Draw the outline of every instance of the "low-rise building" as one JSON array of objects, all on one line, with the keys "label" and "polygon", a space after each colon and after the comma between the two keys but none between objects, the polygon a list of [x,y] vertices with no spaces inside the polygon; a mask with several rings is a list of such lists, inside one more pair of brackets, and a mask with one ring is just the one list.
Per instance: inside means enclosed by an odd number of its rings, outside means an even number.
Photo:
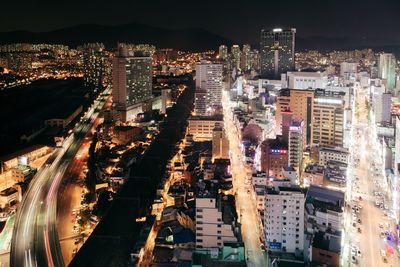
[{"label": "low-rise building", "polygon": [[303,182],[305,186],[316,185],[323,185],[324,176],[324,172],[325,168],[322,166],[315,164],[310,165],[306,166],[305,170],[303,174]]},{"label": "low-rise building", "polygon": [[16,185],[16,186],[5,189],[4,190],[0,192],[0,208],[4,209],[7,206],[11,206],[16,204],[20,202],[22,198],[22,192],[20,187]]},{"label": "low-rise building", "polygon": [[323,147],[319,148],[319,165],[327,167],[327,162],[331,160],[348,164],[348,161],[349,153],[347,149],[342,147],[329,148],[327,147]]},{"label": "low-rise building", "polygon": [[142,133],[142,129],[140,127],[132,126],[125,126],[119,125],[121,126],[115,126],[114,129],[114,136],[113,141],[119,144],[127,144],[134,141],[138,140]]},{"label": "low-rise building", "polygon": [[223,119],[222,115],[217,115],[215,116],[193,116],[188,119],[188,134],[189,134],[193,135],[193,139],[197,141],[201,141],[212,140],[213,134],[213,129],[216,127],[222,127],[223,125]]},{"label": "low-rise building", "polygon": [[81,106],[79,106],[76,108],[71,112],[72,111],[66,112],[69,110],[68,109],[57,116],[49,119],[45,120],[45,125],[52,127],[59,127],[66,128],[79,114],[83,111],[83,107]]},{"label": "low-rise building", "polygon": [[288,166],[288,149],[287,144],[283,142],[279,137],[275,139],[268,139],[262,142],[260,146],[261,150],[261,160],[260,158],[261,166],[261,171],[265,172],[268,176],[272,176],[278,178],[283,178],[282,168]]}]

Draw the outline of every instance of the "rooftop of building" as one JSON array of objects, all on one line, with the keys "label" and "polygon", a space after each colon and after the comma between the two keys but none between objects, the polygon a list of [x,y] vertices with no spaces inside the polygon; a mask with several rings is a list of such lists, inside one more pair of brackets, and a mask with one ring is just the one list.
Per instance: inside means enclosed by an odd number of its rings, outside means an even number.
[{"label": "rooftop of building", "polygon": [[305,169],[305,173],[311,173],[315,174],[318,173],[322,174],[324,172],[325,168],[323,166],[316,164],[309,164],[311,165],[307,165]]},{"label": "rooftop of building", "polygon": [[286,192],[303,193],[303,189],[296,185],[292,185],[294,186],[268,186],[267,189],[267,194],[272,195],[280,195],[282,191],[283,192]]},{"label": "rooftop of building", "polygon": [[317,211],[325,213],[327,213],[329,209],[329,211],[333,211],[335,212],[342,213],[343,209],[339,202],[335,204],[331,202],[321,201],[308,196],[307,195],[306,202],[306,208],[309,214],[314,215]]},{"label": "rooftop of building", "polygon": [[223,121],[223,115],[221,114],[217,114],[219,115],[207,116],[190,116],[188,120],[190,121],[191,120],[196,120],[213,121]]},{"label": "rooftop of building", "polygon": [[283,169],[285,171],[296,171],[294,167],[292,166],[284,166]]},{"label": "rooftop of building", "polygon": [[123,132],[128,131],[134,129],[140,129],[140,127],[128,125],[118,125],[114,127],[114,131],[118,131]]},{"label": "rooftop of building", "polygon": [[286,149],[288,148],[288,144],[282,139],[282,136],[278,136],[274,139],[267,139],[263,141],[263,144],[267,144],[270,148],[279,149]]},{"label": "rooftop of building", "polygon": [[18,157],[32,152],[39,149],[46,148],[51,148],[49,147],[44,145],[36,144],[38,145],[33,145],[25,148],[4,156],[0,157],[0,162],[5,162],[7,161]]},{"label": "rooftop of building", "polygon": [[339,253],[341,250],[341,238],[337,236],[331,235],[327,235],[326,233],[322,232],[318,232],[314,234],[313,243],[313,247],[321,249],[328,251],[335,252]]},{"label": "rooftop of building", "polygon": [[14,187],[10,187],[10,188],[5,189],[0,192],[0,195],[3,196],[8,196],[13,194],[19,191]]},{"label": "rooftop of building", "polygon": [[319,150],[320,152],[324,151],[322,152],[328,152],[343,153],[347,154],[349,153],[347,148],[341,147],[329,148],[331,147],[320,147]]},{"label": "rooftop of building", "polygon": [[321,77],[325,75],[325,73],[317,72],[307,72],[296,71],[292,72],[288,72],[287,74],[288,78],[290,76],[300,76],[304,77],[302,76],[311,77]]},{"label": "rooftop of building", "polygon": [[341,191],[337,190],[330,189],[325,187],[314,185],[310,185],[310,186],[307,192],[307,197],[311,197],[314,199],[327,202],[336,203],[341,203],[342,206],[344,202],[345,193]]}]

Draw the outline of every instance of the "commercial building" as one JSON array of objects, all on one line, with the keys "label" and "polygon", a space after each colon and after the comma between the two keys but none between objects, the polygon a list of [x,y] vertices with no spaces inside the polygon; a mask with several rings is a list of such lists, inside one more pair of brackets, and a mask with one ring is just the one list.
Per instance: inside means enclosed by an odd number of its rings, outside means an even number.
[{"label": "commercial building", "polygon": [[349,166],[345,163],[340,162],[331,160],[327,162],[325,171],[324,172],[324,179],[326,179],[330,181],[338,184],[341,186],[345,186],[347,182],[347,166]]},{"label": "commercial building", "polygon": [[281,29],[277,28],[272,30],[261,30],[260,53],[260,63],[261,71],[260,76],[264,78],[273,79],[279,79],[281,74],[290,71],[294,71],[295,67],[295,37],[296,29]]},{"label": "commercial building", "polygon": [[261,171],[265,172],[268,176],[272,176],[278,178],[283,178],[282,168],[288,166],[288,148],[287,143],[285,143],[279,138],[274,139],[268,139],[263,141],[260,146],[261,152],[261,156],[260,160],[261,164]]},{"label": "commercial building", "polygon": [[285,89],[281,89],[277,97],[276,110],[276,124],[279,131],[282,125],[282,113],[289,110],[293,113],[293,120],[302,120],[304,123],[305,139],[308,144],[311,137],[312,115],[313,108],[314,102],[314,90],[305,90]]},{"label": "commercial building", "polygon": [[322,72],[288,72],[286,77],[287,77],[288,88],[291,89],[312,89],[325,88],[328,82],[328,78],[326,74]]},{"label": "commercial building", "polygon": [[[213,108],[221,106],[222,92],[222,86],[223,88],[222,79],[222,64],[216,64],[209,62],[203,59],[200,63],[196,64],[196,93],[199,91],[200,94],[196,95],[195,106],[197,111],[196,115],[202,115],[200,116],[208,115],[212,114]],[[204,96],[204,90],[206,93],[205,103],[206,109],[206,113],[204,113],[203,103],[204,99],[199,96]],[[197,103],[198,100],[202,103]]]},{"label": "commercial building", "polygon": [[330,148],[326,147],[323,147],[319,148],[319,165],[322,166],[327,166],[328,161],[337,161],[343,163],[348,164],[349,153],[347,149],[340,147]]},{"label": "commercial building", "polygon": [[229,159],[229,141],[225,134],[224,130],[221,126],[217,126],[213,129],[212,144],[212,156],[214,160],[217,159]]},{"label": "commercial building", "polygon": [[396,59],[394,55],[395,54],[387,53],[381,53],[379,57],[378,72],[379,70],[379,78],[387,80],[386,81],[386,87],[389,92],[391,92],[394,90],[396,83],[396,74],[395,70],[396,66]]},{"label": "commercial building", "polygon": [[275,182],[273,187],[267,187],[265,203],[264,220],[265,246],[271,251],[277,251],[293,253],[301,253],[304,248],[304,207],[305,197],[300,187],[292,185],[293,186],[280,185],[279,182]]},{"label": "commercial building", "polygon": [[340,92],[333,92],[322,90],[316,90],[314,99],[311,141],[311,145],[328,146],[332,147],[339,146],[343,146],[344,123],[345,119],[344,102],[343,98],[346,93]]},{"label": "commercial building", "polygon": [[119,119],[122,121],[129,121],[134,119],[138,113],[143,111],[142,106],[144,102],[150,100],[152,97],[152,58],[150,52],[144,51],[133,50],[124,44],[120,44],[117,52],[113,60],[113,105],[120,115]]},{"label": "commercial building", "polygon": [[214,116],[191,116],[188,120],[188,134],[189,134],[193,135],[193,139],[197,141],[201,141],[212,140],[213,136],[213,129],[216,127],[222,127],[223,125],[223,119],[222,115],[216,115]]}]

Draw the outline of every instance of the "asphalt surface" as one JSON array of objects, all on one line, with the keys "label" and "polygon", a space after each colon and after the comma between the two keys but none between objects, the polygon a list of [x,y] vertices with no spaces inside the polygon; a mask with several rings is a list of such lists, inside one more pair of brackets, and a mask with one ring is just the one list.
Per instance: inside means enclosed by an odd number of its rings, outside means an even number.
[{"label": "asphalt surface", "polygon": [[[368,120],[368,110],[366,106],[366,99],[367,93],[360,88],[356,88],[357,116],[354,117],[350,152],[351,156],[349,169],[348,196],[347,203],[351,206],[346,209],[346,233],[343,266],[360,266],[371,267],[400,266],[398,257],[395,255],[384,257],[380,254],[383,249],[385,252],[390,244],[380,234],[382,230],[378,224],[386,224],[390,225],[393,223],[388,213],[375,205],[374,191],[378,190],[376,182],[382,187],[379,191],[385,192],[388,186],[384,177],[384,169],[381,155],[379,155],[379,148],[375,131],[373,130],[374,124]],[[358,212],[352,212],[352,207],[356,205],[362,206]],[[350,251],[360,251],[360,253],[354,253]],[[360,159],[357,163],[355,159]],[[372,170],[376,168],[378,172]],[[360,218],[361,222],[357,222]]]},{"label": "asphalt surface", "polygon": [[57,222],[57,195],[60,184],[70,163],[75,156],[84,138],[88,132],[99,113],[97,112],[105,104],[105,98],[99,101],[95,101],[95,105],[87,112],[82,121],[77,124],[74,129],[74,134],[68,137],[64,142],[62,147],[56,148],[42,169],[40,169],[31,182],[27,191],[24,196],[17,213],[11,247],[10,265],[18,267],[23,266],[64,266],[64,261],[62,255],[56,226]]},{"label": "asphalt surface", "polygon": [[240,141],[234,124],[230,101],[227,91],[223,91],[224,115],[224,126],[229,142],[231,165],[233,180],[233,188],[235,192],[237,211],[240,217],[241,231],[246,250],[247,266],[268,266],[267,261],[267,256],[265,252],[261,250],[261,243],[260,238],[262,234],[261,229],[262,227],[254,199],[247,191],[251,189],[245,185],[246,178],[252,173],[247,171],[242,158],[242,154],[240,150]]}]

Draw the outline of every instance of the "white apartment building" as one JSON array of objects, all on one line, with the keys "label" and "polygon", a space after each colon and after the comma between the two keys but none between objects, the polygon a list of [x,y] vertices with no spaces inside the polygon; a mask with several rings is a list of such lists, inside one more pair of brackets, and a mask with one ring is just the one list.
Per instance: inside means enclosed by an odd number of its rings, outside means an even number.
[{"label": "white apartment building", "polygon": [[224,222],[223,218],[227,216],[222,212],[230,212],[223,208],[221,202],[219,201],[213,196],[205,194],[204,196],[198,195],[195,202],[196,202],[196,248],[201,249],[222,248],[225,241],[226,242],[237,242],[238,240],[235,234],[235,218],[230,218],[230,222]]},{"label": "white apartment building", "polygon": [[193,139],[197,141],[201,141],[212,140],[213,136],[213,129],[216,127],[223,127],[223,121],[222,116],[211,116],[213,117],[205,116],[193,116],[188,119],[188,134],[192,134],[193,135]]},{"label": "white apartment building", "polygon": [[265,172],[257,172],[252,174],[252,185],[255,186],[267,186],[268,184],[268,178]]},{"label": "white apartment building", "polygon": [[[200,63],[196,64],[196,91],[201,90],[206,90],[206,103],[207,109],[211,109],[214,105],[220,106],[222,97],[222,89],[223,85],[222,80],[223,76],[222,71],[222,64],[214,64],[203,59]],[[205,114],[195,114],[198,115],[207,115]],[[196,107],[196,101],[195,104]]]},{"label": "white apartment building", "polygon": [[289,153],[288,164],[293,167],[298,171],[302,163],[303,153],[303,147],[304,139],[303,141],[304,132],[303,134],[304,129],[304,125],[303,121],[294,121],[290,127],[289,128],[289,134],[288,143]]},{"label": "white apartment building", "polygon": [[316,88],[324,89],[328,82],[328,79],[326,74],[325,73],[317,72],[288,72],[287,74],[288,88],[291,89],[318,89]]},{"label": "white apartment building", "polygon": [[265,244],[269,250],[275,251],[290,252],[288,253],[302,252],[304,247],[304,205],[305,199],[304,194],[298,186],[282,186],[276,185],[272,187],[267,188],[265,203],[264,222]]},{"label": "white apartment building", "polygon": [[328,161],[332,160],[347,164],[348,164],[348,160],[349,154],[348,150],[346,148],[338,147],[334,148],[322,147],[319,150],[319,165],[322,166],[326,167]]},{"label": "white apartment building", "polygon": [[340,63],[340,77],[343,77],[358,73],[357,72],[358,64],[359,63],[347,62],[344,62]]},{"label": "white apartment building", "polygon": [[379,94],[381,93],[378,93],[374,94],[374,99],[373,103],[375,119],[375,123],[390,123],[391,121],[391,93],[385,93]]}]

